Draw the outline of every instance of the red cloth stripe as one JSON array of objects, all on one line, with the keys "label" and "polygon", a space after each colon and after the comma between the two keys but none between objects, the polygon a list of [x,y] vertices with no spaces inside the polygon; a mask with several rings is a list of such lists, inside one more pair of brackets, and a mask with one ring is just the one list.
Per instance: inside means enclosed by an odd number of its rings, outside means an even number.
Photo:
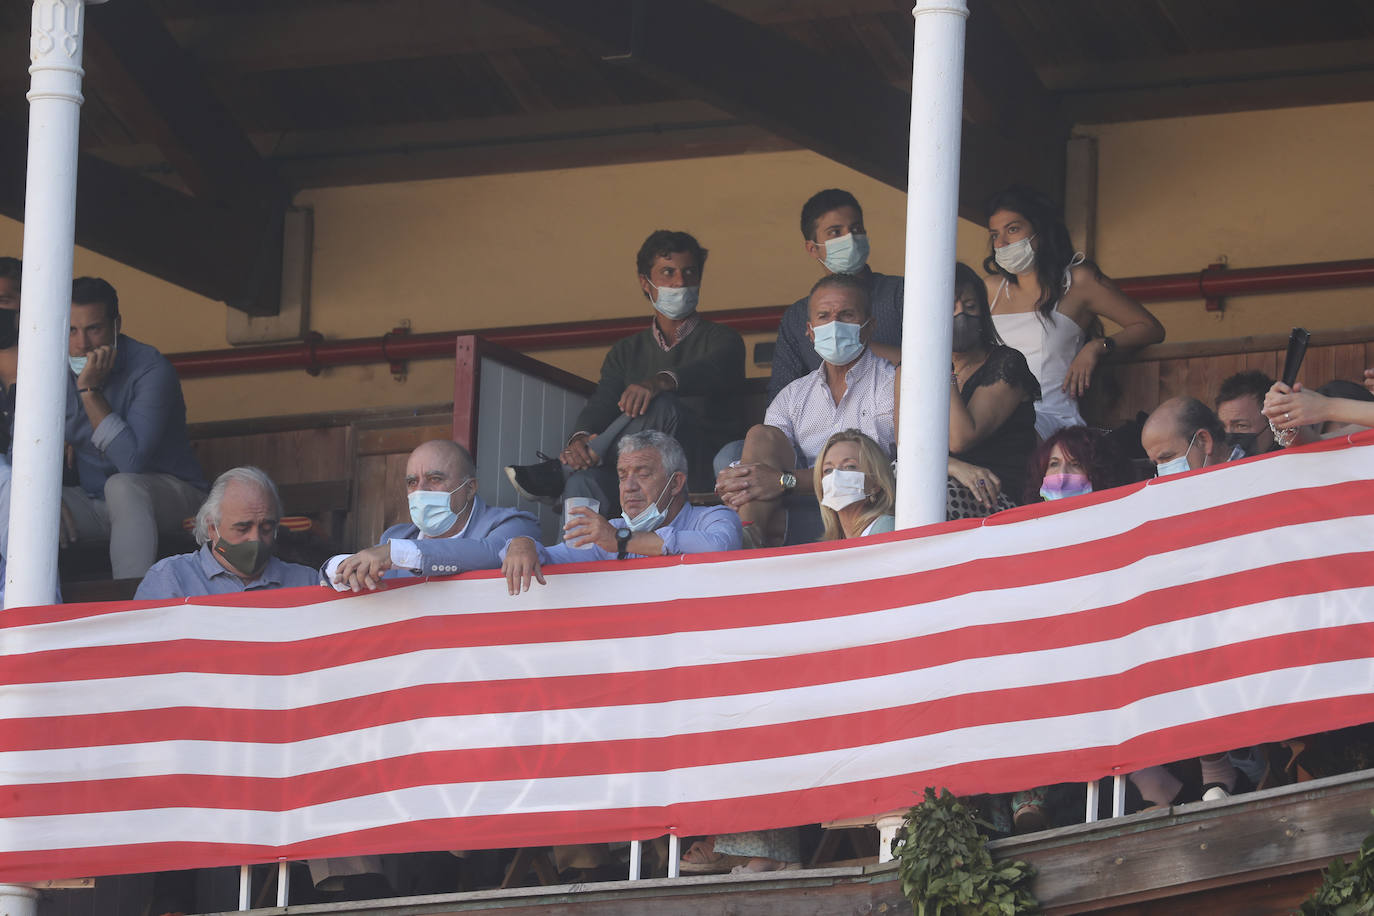
[{"label": "red cloth stripe", "polygon": [[401,756],[282,779],[188,775],[47,783],[40,786],[2,786],[8,817],[178,806],[277,811],[422,785],[662,771],[862,747],[979,726],[1117,709],[1143,698],[1290,666],[1296,657],[1308,665],[1364,658],[1374,639],[1374,622],[1265,638],[1148,663],[1116,675],[1020,688],[975,692],[909,705],[782,724],[654,738],[434,752]]},{"label": "red cloth stripe", "polygon": [[0,720],[0,746],[13,750],[112,745],[176,739],[282,743],[425,717],[620,705],[628,696],[641,703],[779,690],[932,667],[968,659],[1051,649],[1117,638],[1150,626],[1249,604],[1306,594],[1319,580],[1323,589],[1347,589],[1374,586],[1374,565],[1364,553],[1296,561],[1150,592],[1122,603],[1046,618],[970,627],[908,639],[816,653],[649,671],[416,686],[288,710],[220,709],[200,707],[174,707],[96,714]]},{"label": "red cloth stripe", "polygon": [[[682,836],[742,831],[904,809],[918,801],[924,786],[943,786],[958,794],[1007,790],[1027,784],[1084,780],[1110,770],[1125,773],[1161,759],[1156,752],[1166,743],[1177,760],[1225,747],[1243,746],[1258,739],[1252,735],[1289,736],[1339,728],[1369,717],[1367,696],[1291,704],[1208,721],[1142,737],[1118,750],[1106,748],[968,763],[880,779],[771,795],[658,807],[620,808],[590,811],[520,813],[478,817],[419,820],[334,835],[281,847],[248,844],[154,843],[0,852],[0,881],[21,882],[53,878],[271,862],[299,858],[457,848],[493,848],[653,838],[670,832]],[[1124,753],[1122,765],[1111,762]]]}]

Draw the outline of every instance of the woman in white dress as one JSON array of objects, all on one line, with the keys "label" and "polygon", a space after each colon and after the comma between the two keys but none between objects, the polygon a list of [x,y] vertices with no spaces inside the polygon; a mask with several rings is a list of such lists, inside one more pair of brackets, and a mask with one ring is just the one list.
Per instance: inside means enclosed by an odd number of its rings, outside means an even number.
[{"label": "woman in white dress", "polygon": [[[1093,264],[1075,252],[1059,210],[1049,198],[1029,188],[1013,186],[991,197],[986,207],[992,252],[984,262],[987,290],[996,329],[1006,344],[1022,352],[1040,385],[1042,396],[1036,403],[1036,431],[1042,440],[1060,428],[1083,424],[1076,401],[1088,388],[1098,363],[1164,339],[1165,329],[1140,303],[1125,295]],[[1121,329],[1109,336],[1090,336],[1097,319],[1107,319]]]}]

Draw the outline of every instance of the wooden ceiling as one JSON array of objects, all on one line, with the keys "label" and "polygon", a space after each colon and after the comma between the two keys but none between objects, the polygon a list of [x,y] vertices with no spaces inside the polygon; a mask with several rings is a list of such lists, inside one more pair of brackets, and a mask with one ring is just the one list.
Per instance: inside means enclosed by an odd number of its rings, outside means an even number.
[{"label": "wooden ceiling", "polygon": [[[904,181],[912,44],[912,0],[116,0],[88,10],[81,200],[124,205],[122,221],[83,210],[78,229],[81,243],[249,311],[274,312],[274,245],[282,208],[299,188],[808,147],[900,188]],[[1072,124],[1374,99],[1374,4],[1348,0],[969,0],[962,201],[971,207],[994,186],[1016,178],[1054,189],[1062,179],[1064,141]],[[28,23],[26,4],[0,4],[0,49],[14,65],[0,72],[0,116],[9,126],[0,144],[0,212],[22,214],[22,187]],[[201,254],[187,250],[188,226],[200,241]]]}]

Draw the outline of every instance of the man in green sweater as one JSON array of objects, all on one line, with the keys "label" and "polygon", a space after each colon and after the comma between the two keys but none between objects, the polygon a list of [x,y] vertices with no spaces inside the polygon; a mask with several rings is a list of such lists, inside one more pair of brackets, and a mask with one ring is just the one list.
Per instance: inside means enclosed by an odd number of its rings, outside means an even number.
[{"label": "man in green sweater", "polygon": [[598,500],[601,513],[609,517],[619,514],[615,443],[623,436],[650,428],[676,437],[689,457],[689,489],[710,490],[715,476],[710,461],[721,445],[739,437],[743,429],[740,408],[745,348],[741,336],[730,328],[700,318],[696,311],[706,250],[687,232],[656,230],[642,244],[636,259],[639,286],[655,310],[649,328],[613,344],[603,363],[598,387],[576,420],[575,429],[557,459],[544,457],[538,464],[508,466],[505,473],[523,497],[556,506],[563,497],[583,496]]}]

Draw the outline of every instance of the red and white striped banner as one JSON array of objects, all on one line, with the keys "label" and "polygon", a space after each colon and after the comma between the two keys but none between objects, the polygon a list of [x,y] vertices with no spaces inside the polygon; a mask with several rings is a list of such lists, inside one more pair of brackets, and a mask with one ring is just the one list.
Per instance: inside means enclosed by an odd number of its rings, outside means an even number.
[{"label": "red and white striped banner", "polygon": [[349,597],[309,588],[189,601],[25,608],[0,614],[0,882],[374,852],[514,846],[724,832],[799,824],[902,808],[927,784],[966,794],[1088,778],[1374,719],[1374,433],[1343,441],[966,522],[872,538],[857,546],[818,545],[784,551],[549,568],[548,585],[513,599],[493,572]]}]

